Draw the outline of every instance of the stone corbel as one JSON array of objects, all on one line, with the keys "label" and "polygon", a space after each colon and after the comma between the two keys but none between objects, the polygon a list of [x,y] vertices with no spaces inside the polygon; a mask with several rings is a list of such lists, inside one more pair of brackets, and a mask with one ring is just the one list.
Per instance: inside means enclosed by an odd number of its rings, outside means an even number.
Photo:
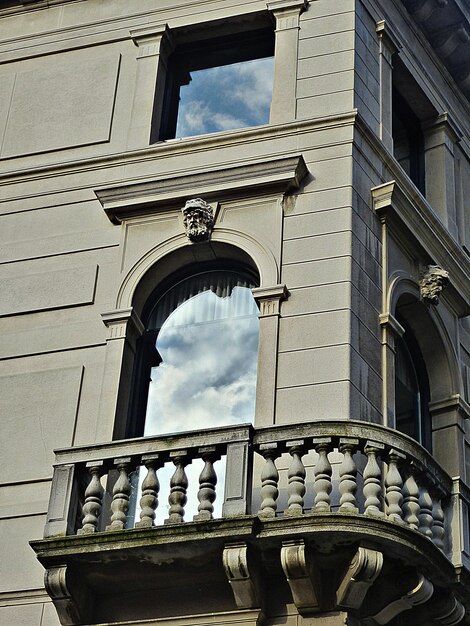
[{"label": "stone corbel", "polygon": [[48,568],[45,572],[44,581],[45,588],[52,600],[57,611],[62,626],[72,626],[87,623],[91,620],[91,615],[93,607],[93,598],[88,588],[81,582],[77,576],[73,576],[65,565],[61,565]]},{"label": "stone corbel", "polygon": [[436,600],[436,604],[433,608],[433,619],[444,626],[455,626],[461,622],[464,617],[466,612],[465,608],[459,600],[451,593],[447,597]]},{"label": "stone corbel", "polygon": [[391,602],[378,613],[370,618],[369,622],[375,623],[381,626],[387,624],[398,615],[404,611],[411,609],[415,606],[425,603],[431,598],[434,588],[431,582],[423,576],[419,575],[418,583],[407,593],[399,598]]},{"label": "stone corbel", "polygon": [[350,564],[338,588],[336,595],[336,601],[338,606],[352,609],[360,609],[367,593],[381,571],[383,563],[383,556],[381,552],[361,547],[359,547]]},{"label": "stone corbel", "polygon": [[303,540],[292,540],[282,542],[281,555],[281,562],[283,570],[292,593],[293,599],[299,614],[304,615],[320,611],[319,600],[318,581],[314,576],[314,570]]},{"label": "stone corbel", "polygon": [[223,564],[226,575],[231,587],[236,604],[239,609],[261,609],[260,618],[262,619],[263,594],[261,587],[261,581],[258,568],[248,548],[247,544],[243,542],[227,544],[223,552]]}]

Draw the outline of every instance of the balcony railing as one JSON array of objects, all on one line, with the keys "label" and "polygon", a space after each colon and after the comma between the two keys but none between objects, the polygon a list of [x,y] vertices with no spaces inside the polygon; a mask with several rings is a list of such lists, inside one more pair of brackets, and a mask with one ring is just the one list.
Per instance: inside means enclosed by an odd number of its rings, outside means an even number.
[{"label": "balcony railing", "polygon": [[[452,481],[428,453],[411,439],[385,427],[355,421],[329,421],[301,425],[266,428],[255,431],[250,424],[202,431],[120,441],[57,451],[51,497],[44,538],[76,534],[82,535],[135,528],[154,528],[160,488],[159,477],[166,476],[169,484],[166,524],[184,524],[188,493],[187,468],[198,459],[203,459],[203,468],[198,478],[197,503],[189,503],[194,513],[189,521],[212,520],[216,496],[223,499],[221,514],[223,518],[257,514],[264,519],[320,513],[336,513],[381,518],[418,531],[456,560],[456,551],[451,539],[452,529],[465,527],[463,523],[456,524],[455,516],[466,510],[462,504],[462,494],[455,494]],[[226,456],[225,479],[217,486],[216,461]],[[145,474],[143,481],[132,480],[133,472],[140,467]],[[168,462],[175,466],[172,476],[160,469]],[[134,522],[133,499],[138,502],[139,520]]]}]

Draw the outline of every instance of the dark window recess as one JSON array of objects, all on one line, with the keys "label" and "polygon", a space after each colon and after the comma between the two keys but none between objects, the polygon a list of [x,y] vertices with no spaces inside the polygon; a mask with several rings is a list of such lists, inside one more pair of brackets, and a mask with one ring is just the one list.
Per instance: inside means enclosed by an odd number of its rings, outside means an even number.
[{"label": "dark window recess", "polygon": [[392,132],[394,147],[394,155],[397,160],[403,169],[422,194],[425,195],[425,174],[424,141],[420,120],[403,96],[399,93],[397,89],[393,89],[393,98],[392,105],[393,109],[392,126]]},{"label": "dark window recess", "polygon": [[265,28],[240,34],[232,34],[217,38],[178,45],[169,58],[162,115],[162,120],[154,120],[152,127],[159,130],[159,134],[152,133],[151,142],[259,125],[268,123],[271,100],[274,62],[274,31]]},{"label": "dark window recess", "polygon": [[403,338],[396,339],[395,350],[396,354],[395,361],[395,404],[396,426],[397,430],[413,438],[431,452],[432,446],[432,437],[430,417],[428,408],[430,395],[428,378],[423,358],[416,341],[410,331],[406,330]]}]

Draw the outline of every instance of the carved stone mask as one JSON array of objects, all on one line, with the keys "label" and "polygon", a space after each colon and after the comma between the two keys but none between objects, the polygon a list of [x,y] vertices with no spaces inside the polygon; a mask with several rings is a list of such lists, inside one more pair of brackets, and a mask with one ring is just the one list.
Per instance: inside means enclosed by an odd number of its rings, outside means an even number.
[{"label": "carved stone mask", "polygon": [[182,209],[184,226],[188,239],[193,242],[209,241],[213,226],[213,212],[212,207],[200,198],[195,198],[187,201]]},{"label": "carved stone mask", "polygon": [[430,265],[426,267],[420,282],[420,287],[421,297],[427,302],[436,305],[439,303],[439,297],[441,293],[447,285],[449,281],[449,276],[448,272],[437,265]]}]

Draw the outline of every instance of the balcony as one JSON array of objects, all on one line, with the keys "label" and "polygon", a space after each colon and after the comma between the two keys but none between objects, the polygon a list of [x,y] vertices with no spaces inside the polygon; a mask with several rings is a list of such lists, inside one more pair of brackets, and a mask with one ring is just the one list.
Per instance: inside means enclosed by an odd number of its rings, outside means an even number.
[{"label": "balcony", "polygon": [[[461,623],[465,610],[460,601],[470,590],[468,519],[469,492],[458,479],[452,480],[423,448],[406,436],[381,426],[355,421],[330,421],[255,430],[249,425],[121,441],[56,451],[56,461],[44,539],[31,544],[46,571],[45,584],[64,625],[145,620],[166,624],[179,615],[193,615],[187,624],[205,623],[202,614],[241,615],[250,623],[260,623],[292,604],[301,615],[346,610],[366,625],[387,624],[400,614],[407,616],[400,624]],[[202,468],[192,498],[188,496],[188,474],[198,461]],[[157,502],[165,487],[169,490],[168,505]],[[217,518],[214,514],[216,495],[223,502]],[[193,513],[186,520],[185,509]]]}]

